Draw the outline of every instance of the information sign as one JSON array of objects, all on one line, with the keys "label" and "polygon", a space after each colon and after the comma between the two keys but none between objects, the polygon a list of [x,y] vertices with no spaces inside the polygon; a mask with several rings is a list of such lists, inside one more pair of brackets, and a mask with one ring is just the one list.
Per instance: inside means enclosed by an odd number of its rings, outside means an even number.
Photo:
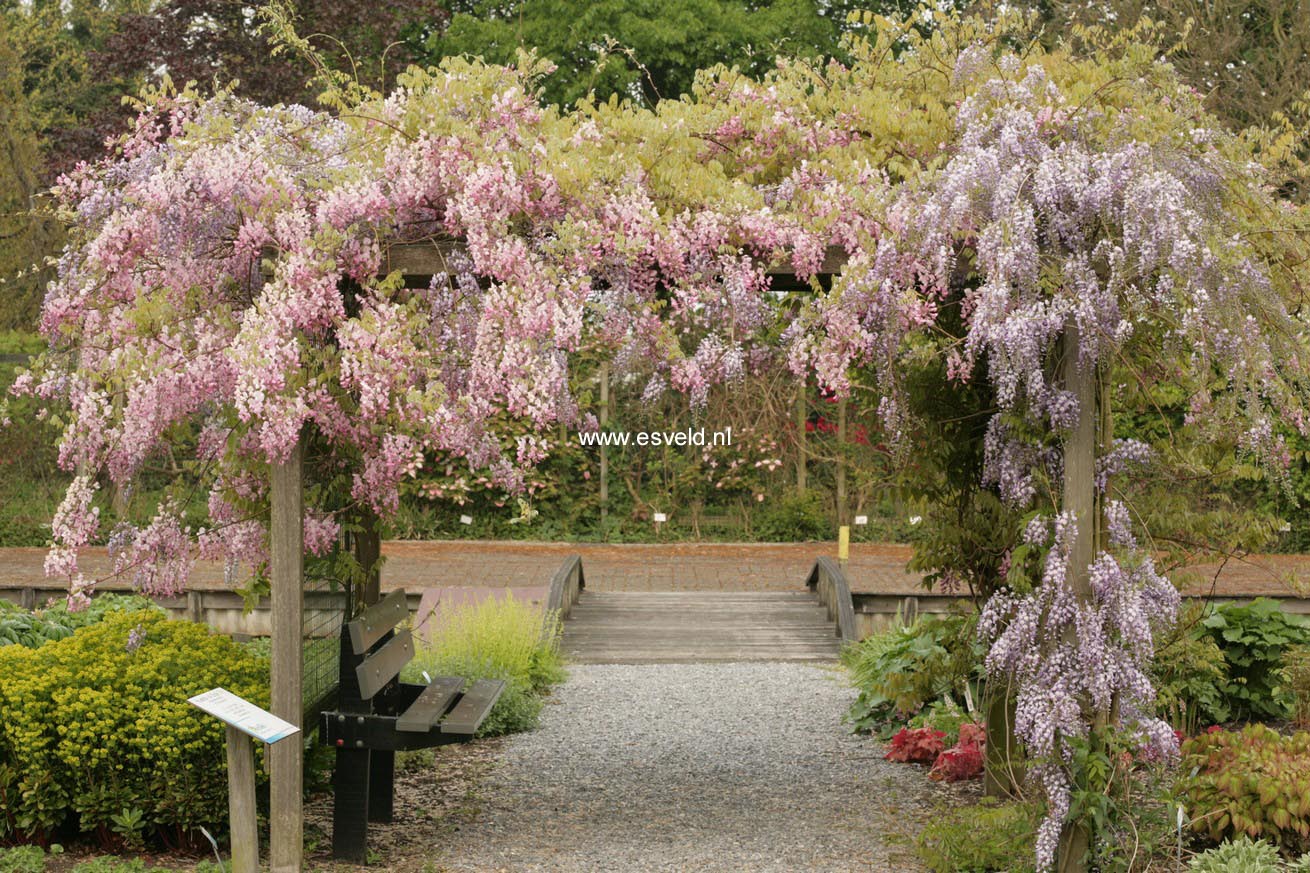
[{"label": "information sign", "polygon": [[188,699],[190,703],[257,740],[271,744],[299,732],[299,728],[222,688],[216,688]]}]

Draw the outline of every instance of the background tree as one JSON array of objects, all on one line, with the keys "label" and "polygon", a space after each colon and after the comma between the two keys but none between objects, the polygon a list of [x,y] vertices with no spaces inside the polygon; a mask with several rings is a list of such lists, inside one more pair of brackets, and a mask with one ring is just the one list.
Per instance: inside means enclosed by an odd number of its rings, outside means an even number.
[{"label": "background tree", "polygon": [[[275,55],[268,39],[259,32],[253,6],[229,0],[174,0],[157,4],[142,0],[117,0],[23,3],[6,0],[0,4],[0,84],[4,98],[0,146],[0,271],[6,282],[0,301],[0,329],[32,329],[50,273],[46,263],[63,242],[62,229],[43,210],[42,194],[62,172],[104,154],[106,140],[125,133],[134,114],[121,103],[124,95],[135,94],[142,83],[158,83],[164,74],[180,84],[193,80],[206,90],[238,80],[237,93],[265,103],[297,102],[312,106],[318,93],[308,82],[315,71],[304,60],[292,55]],[[372,86],[383,87],[418,56],[410,34],[440,29],[447,15],[437,0],[402,2],[395,0],[357,5],[325,0],[304,0],[294,10],[325,62]]]},{"label": "background tree", "polygon": [[[234,93],[265,104],[288,103],[315,104],[320,88],[310,82],[316,71],[304,56],[274,52],[272,40],[262,31],[255,6],[235,0],[169,0],[149,9],[120,16],[112,33],[92,60],[95,70],[118,76],[141,76],[150,82],[166,72],[174,82],[196,81],[203,90],[236,82]],[[343,3],[338,0],[300,0],[289,7],[299,31],[312,43],[321,61],[358,79],[365,86],[386,90],[400,71],[421,59],[416,35],[442,30],[449,15],[437,0],[383,0],[363,4]]]},{"label": "background tree", "polygon": [[129,81],[98,75],[89,60],[123,10],[138,5],[131,1],[101,5],[93,3],[0,3],[0,277],[5,282],[0,299],[0,329],[31,328],[40,304],[44,285],[51,277],[45,260],[56,252],[63,239],[62,228],[42,211],[42,195],[57,173],[95,152],[120,117],[119,102],[122,91],[133,87]]},{"label": "background tree", "polygon": [[1132,30],[1145,17],[1158,24],[1160,32],[1182,42],[1167,57],[1185,79],[1204,95],[1206,106],[1234,130],[1268,123],[1276,113],[1286,113],[1310,91],[1310,0],[1113,0],[1092,3],[1085,0],[1050,0],[1046,39],[1053,41],[1071,33],[1074,26],[1097,26],[1115,30]]},{"label": "background tree", "polygon": [[690,91],[696,72],[722,63],[756,76],[772,67],[775,55],[826,56],[837,53],[845,12],[844,6],[821,5],[814,0],[766,0],[757,3],[740,0],[603,0],[587,3],[558,0],[506,3],[487,0],[451,3],[452,15],[448,28],[427,38],[431,60],[462,53],[496,63],[510,63],[520,48],[535,49],[559,68],[545,80],[545,101],[570,106],[593,92],[601,102],[614,95],[650,106],[662,98],[677,98]]}]

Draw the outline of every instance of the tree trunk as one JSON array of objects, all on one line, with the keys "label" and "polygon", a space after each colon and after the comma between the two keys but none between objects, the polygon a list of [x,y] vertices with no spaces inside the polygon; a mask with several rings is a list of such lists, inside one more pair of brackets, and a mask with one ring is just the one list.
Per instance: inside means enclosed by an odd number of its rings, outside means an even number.
[{"label": "tree trunk", "polygon": [[806,381],[802,380],[798,386],[795,407],[795,417],[797,433],[796,488],[798,494],[803,495],[807,488],[807,445],[806,426],[807,422]]},{"label": "tree trunk", "polygon": [[1018,742],[1013,730],[1015,707],[1007,684],[1003,685],[999,679],[993,679],[987,683],[984,708],[986,723],[984,786],[985,796],[1006,798],[1018,796],[1024,779],[1024,766]]}]

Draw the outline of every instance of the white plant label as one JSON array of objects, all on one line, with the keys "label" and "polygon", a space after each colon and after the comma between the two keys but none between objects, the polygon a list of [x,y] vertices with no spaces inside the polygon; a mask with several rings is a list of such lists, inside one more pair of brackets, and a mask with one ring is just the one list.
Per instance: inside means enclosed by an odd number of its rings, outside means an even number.
[{"label": "white plant label", "polygon": [[220,687],[190,698],[188,702],[257,740],[271,744],[299,732],[299,728],[246,700]]},{"label": "white plant label", "polygon": [[667,521],[667,517],[665,513],[657,512],[653,515],[654,522],[658,523],[662,523]]},{"label": "white plant label", "polygon": [[460,515],[460,523],[466,525],[471,525],[473,522],[473,518],[469,515]]},{"label": "white plant label", "polygon": [[854,518],[854,525],[859,526],[864,526],[868,524],[868,515],[856,515]]}]

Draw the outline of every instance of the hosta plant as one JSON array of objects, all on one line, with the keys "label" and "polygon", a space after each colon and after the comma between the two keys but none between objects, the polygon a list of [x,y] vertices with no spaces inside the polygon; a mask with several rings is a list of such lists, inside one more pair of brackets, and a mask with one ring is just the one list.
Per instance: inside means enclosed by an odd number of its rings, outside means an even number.
[{"label": "hosta plant", "polygon": [[1228,676],[1223,688],[1225,698],[1231,707],[1233,718],[1252,719],[1280,719],[1289,716],[1294,701],[1281,670],[1284,650],[1296,645],[1310,643],[1310,627],[1302,617],[1288,614],[1277,600],[1261,597],[1246,605],[1223,604],[1200,622],[1210,637],[1224,653]]},{"label": "hosta plant", "polygon": [[1276,847],[1262,840],[1253,840],[1243,835],[1199,854],[1190,860],[1187,869],[1193,873],[1279,873],[1280,861]]}]

